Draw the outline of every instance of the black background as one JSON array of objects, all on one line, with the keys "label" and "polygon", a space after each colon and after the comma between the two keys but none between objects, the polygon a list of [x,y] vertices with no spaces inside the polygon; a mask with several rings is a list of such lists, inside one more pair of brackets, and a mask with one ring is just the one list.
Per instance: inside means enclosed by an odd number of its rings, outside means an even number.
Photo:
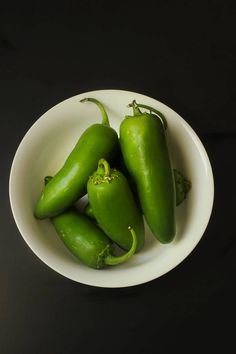
[{"label": "black background", "polygon": [[[235,174],[236,121],[235,116],[235,9],[234,2],[220,0],[198,1],[101,1],[81,1],[26,3],[0,2],[0,68],[1,170],[0,309],[0,354],[31,353],[57,354],[66,353],[170,353],[178,351],[184,353],[216,352],[223,353],[235,353],[235,290],[236,252],[234,220]],[[202,140],[211,160],[215,181],[215,202],[209,225],[201,241],[188,258],[173,270],[160,278],[148,283],[130,288],[114,289],[96,288],[73,282],[50,269],[35,256],[22,239],[14,222],[9,203],[8,184],[11,163],[15,152],[23,136],[38,117],[54,105],[71,96],[91,90],[108,88],[123,89],[139,92],[155,98],[171,107],[187,120]]]}]

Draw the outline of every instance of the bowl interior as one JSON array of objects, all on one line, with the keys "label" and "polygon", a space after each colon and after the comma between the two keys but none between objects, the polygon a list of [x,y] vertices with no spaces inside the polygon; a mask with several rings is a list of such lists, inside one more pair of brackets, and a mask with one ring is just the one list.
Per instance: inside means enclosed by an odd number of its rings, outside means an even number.
[{"label": "bowl interior", "polygon": [[[131,92],[115,90],[104,90],[90,92],[73,97],[62,102],[48,111],[32,126],[23,139],[16,153],[12,166],[10,177],[10,199],[13,214],[18,227],[23,237],[29,246],[40,259],[56,271],[69,278],[85,284],[108,287],[118,287],[134,285],[145,282],[158,277],[172,269],[184,259],[193,249],[199,241],[208,223],[211,212],[213,200],[213,180],[211,167],[205,149],[197,136],[190,126],[175,112],[164,104],[146,96]],[[168,139],[173,166],[182,172],[192,183],[192,189],[183,204],[177,207],[177,234],[175,239],[171,244],[161,245],[154,237],[146,224],[146,240],[144,249],[127,262],[121,265],[100,270],[93,270],[84,265],[68,252],[58,237],[49,220],[37,221],[32,214],[37,199],[43,187],[43,178],[47,175],[54,175],[62,165],[84,130],[92,124],[102,121],[97,107],[91,103],[79,103],[80,99],[88,96],[97,98],[103,102],[107,110],[111,126],[119,132],[119,125],[124,116],[131,113],[127,106],[133,99],[161,110],[166,116],[168,123]],[[86,197],[78,204],[83,206]]]}]

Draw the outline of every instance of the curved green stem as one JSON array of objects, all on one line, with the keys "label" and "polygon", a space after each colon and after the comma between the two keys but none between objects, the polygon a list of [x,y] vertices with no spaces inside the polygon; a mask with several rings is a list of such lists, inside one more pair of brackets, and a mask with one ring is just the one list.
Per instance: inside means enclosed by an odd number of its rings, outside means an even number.
[{"label": "curved green stem", "polygon": [[104,159],[103,158],[99,160],[98,165],[98,171],[102,170],[100,169],[102,168],[104,172],[104,176],[110,176],[111,172],[110,166],[108,162]]},{"label": "curved green stem", "polygon": [[142,113],[138,107],[136,101],[134,100],[133,99],[132,103],[129,104],[128,107],[132,107],[133,109],[133,115],[138,115],[142,114]]},{"label": "curved green stem", "polygon": [[130,227],[128,228],[131,233],[133,241],[130,250],[126,253],[122,255],[117,257],[112,255],[107,255],[104,260],[104,263],[107,265],[115,265],[126,262],[135,252],[137,247],[137,237],[135,231]]},{"label": "curved green stem", "polygon": [[102,124],[107,126],[111,126],[110,125],[109,121],[108,116],[104,107],[101,102],[94,98],[83,98],[85,99],[81,99],[80,102],[84,103],[85,102],[89,102],[87,101],[95,103],[98,107],[99,108],[102,115]]},{"label": "curved green stem", "polygon": [[167,129],[167,122],[165,116],[159,111],[147,105],[141,104],[136,103],[137,107],[139,107],[150,110],[152,112],[153,112],[160,118],[165,129]]}]

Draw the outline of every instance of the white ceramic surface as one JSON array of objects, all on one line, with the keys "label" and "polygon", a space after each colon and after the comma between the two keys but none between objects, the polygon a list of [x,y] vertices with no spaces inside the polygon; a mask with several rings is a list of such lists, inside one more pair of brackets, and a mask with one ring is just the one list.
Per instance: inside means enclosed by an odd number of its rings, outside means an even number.
[{"label": "white ceramic surface", "polygon": [[[51,268],[68,278],[81,283],[103,287],[125,287],[140,284],[159,277],[174,268],[189,255],[201,238],[207,226],[213,206],[214,188],[212,169],[206,152],[201,142],[196,134],[186,121],[170,108],[155,99],[133,92],[118,90],[100,90],[77,95],[62,102],[52,108],[40,117],[25,135],[16,152],[12,165],[9,184],[10,202],[14,218],[20,232],[27,244],[38,257]],[[138,102],[151,106],[163,112],[168,120],[168,138],[173,166],[181,171],[192,183],[192,188],[186,201],[177,208],[177,234],[175,239],[171,244],[162,245],[157,241],[146,225],[146,241],[144,249],[127,262],[121,265],[100,270],[94,270],[84,265],[69,253],[57,236],[49,220],[37,221],[33,215],[33,209],[37,198],[43,186],[43,179],[45,175],[53,175],[62,165],[83,131],[92,124],[102,121],[98,107],[91,103],[80,103],[80,99],[85,97],[93,97],[99,99],[106,107],[112,127],[119,131],[119,125],[124,116],[131,113],[131,109],[126,107],[134,98]]]}]

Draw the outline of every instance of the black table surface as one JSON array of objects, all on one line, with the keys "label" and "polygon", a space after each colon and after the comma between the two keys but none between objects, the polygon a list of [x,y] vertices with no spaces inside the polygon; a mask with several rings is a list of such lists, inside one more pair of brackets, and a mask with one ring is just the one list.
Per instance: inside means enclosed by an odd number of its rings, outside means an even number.
[{"label": "black table surface", "polygon": [[[234,340],[236,308],[235,304],[236,238],[234,227],[235,167],[236,128],[235,109],[235,9],[234,2],[220,0],[196,1],[147,1],[143,2],[84,1],[25,3],[0,2],[0,69],[1,173],[0,315],[0,354],[31,353],[57,354],[66,353],[171,353],[175,350],[184,353],[236,353]],[[8,188],[10,168],[16,150],[22,138],[37,118],[54,105],[71,96],[88,91],[109,88],[139,92],[158,99],[178,112],[194,129],[204,144],[212,165],[215,184],[215,197],[212,216],[202,239],[192,253],[177,267],[160,278],[138,286],[116,289],[98,288],[74,282],[56,273],[39,260],[23,240],[15,224],[9,204]]]}]

